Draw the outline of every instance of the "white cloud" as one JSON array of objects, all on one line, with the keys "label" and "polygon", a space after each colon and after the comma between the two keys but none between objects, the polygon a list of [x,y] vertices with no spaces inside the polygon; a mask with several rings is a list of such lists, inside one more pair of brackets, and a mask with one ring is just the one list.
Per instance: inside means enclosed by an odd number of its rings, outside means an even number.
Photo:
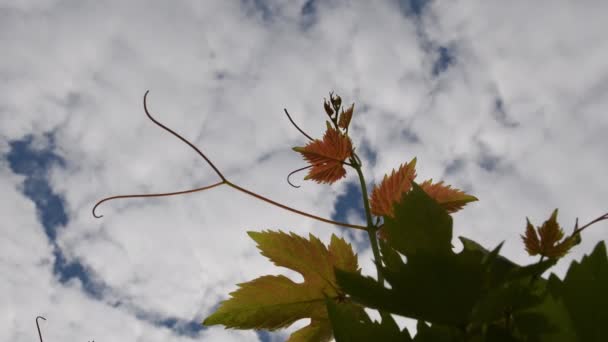
[{"label": "white cloud", "polygon": [[[302,181],[300,190],[287,186],[284,176],[305,163],[289,149],[307,142],[282,114],[286,107],[301,128],[317,138],[324,132],[322,100],[333,89],[348,103],[356,102],[352,135],[355,141],[367,141],[378,155],[376,164],[365,169],[368,181],[379,182],[384,173],[417,155],[419,179],[442,179],[458,188],[464,188],[481,199],[455,215],[454,234],[474,238],[490,249],[505,239],[504,254],[520,263],[531,262],[520,241],[527,215],[538,226],[559,206],[559,221],[569,231],[578,215],[582,224],[605,212],[606,193],[601,185],[608,168],[603,133],[608,127],[606,25],[600,8],[568,3],[502,5],[497,2],[432,2],[418,25],[387,3],[318,2],[316,23],[301,32],[300,6],[305,2],[267,2],[272,18],[266,21],[251,2],[242,7],[236,2],[39,2],[0,6],[0,44],[4,47],[0,70],[0,152],[8,152],[7,141],[54,131],[56,150],[66,161],[66,167],[50,171],[51,187],[65,198],[69,222],[56,241],[66,256],[78,260],[108,287],[101,300],[89,298],[75,284],[62,286],[52,274],[53,255],[32,203],[17,190],[21,179],[2,166],[3,212],[12,219],[2,227],[2,275],[7,275],[5,316],[5,340],[22,341],[34,339],[33,317],[44,312],[50,321],[44,323],[45,340],[188,340],[135,314],[200,321],[239,283],[269,273],[283,272],[260,255],[245,230],[280,229],[319,235],[325,242],[337,229],[265,204],[227,187],[172,198],[116,200],[100,205],[101,220],[90,216],[91,205],[105,195],[175,191],[217,182],[216,174],[193,151],[146,119],[141,104],[143,92],[150,88],[149,105],[156,118],[200,146],[229,179],[253,191],[302,210],[330,218],[335,198],[344,190]],[[599,224],[585,232],[583,244],[557,266],[559,274],[607,234]],[[455,61],[437,79],[430,76],[436,52],[428,50],[428,44],[449,46]],[[212,328],[204,332],[206,340],[257,340],[256,334]],[[364,273],[374,274],[370,250],[359,251]],[[489,159],[497,161],[491,172],[479,166]],[[504,115],[496,113],[495,100],[501,98]]]}]

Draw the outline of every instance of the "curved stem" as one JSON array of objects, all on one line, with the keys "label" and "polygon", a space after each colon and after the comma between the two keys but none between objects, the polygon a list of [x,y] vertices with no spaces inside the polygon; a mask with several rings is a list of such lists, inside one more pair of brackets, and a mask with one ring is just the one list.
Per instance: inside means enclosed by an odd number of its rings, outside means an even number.
[{"label": "curved stem", "polygon": [[216,173],[223,181],[227,181],[223,175],[209,159],[193,144],[179,134],[175,132],[171,129],[167,127],[153,118],[149,111],[147,107],[147,96],[150,90],[147,90],[144,95],[143,102],[144,110],[149,119],[159,126],[165,130],[169,132],[185,143],[197,152],[213,169]]},{"label": "curved stem", "polygon": [[103,217],[103,215],[96,216],[95,211],[97,207],[104,202],[115,199],[125,198],[163,197],[184,194],[210,189],[217,186],[225,184],[235,189],[250,195],[271,204],[298,214],[324,222],[340,226],[364,230],[366,229],[366,227],[330,220],[295,209],[276,202],[239,186],[226,180],[209,186],[188,190],[176,192],[153,194],[143,194],[123,195],[108,197],[101,200],[94,206],[92,212],[94,217],[99,218]]},{"label": "curved stem", "polygon": [[38,319],[42,319],[45,320],[47,319],[41,316],[37,316],[35,320],[36,322],[37,329],[39,334],[40,342],[44,342],[43,341],[39,325]]},{"label": "curved stem", "polygon": [[[367,189],[366,184],[363,173],[361,168],[362,164],[359,158],[356,154],[353,154],[353,161],[352,159],[353,168],[356,170],[359,177],[361,187],[364,206],[366,214],[367,223],[367,227],[368,237],[369,237],[372,250],[376,263],[381,263],[377,237],[376,233],[378,228],[373,224],[372,220],[371,211],[369,203]],[[376,265],[377,269],[377,274],[379,284],[383,284],[383,276],[380,270],[379,265]]]},{"label": "curved stem", "polygon": [[358,225],[350,224],[331,220],[314,215],[295,209],[269,199],[239,186],[228,181],[226,181],[226,184],[231,187],[244,193],[266,202],[286,210],[323,222],[345,227],[353,228],[357,229],[366,230],[366,227]]},{"label": "curved stem", "polygon": [[93,208],[92,213],[95,218],[100,218],[104,216],[102,215],[96,216],[95,211],[97,207],[104,202],[115,199],[124,198],[132,198],[155,197],[161,197],[177,195],[191,193],[206,190],[226,183],[226,180],[207,186],[189,190],[175,192],[152,194],[139,194],[125,195],[113,196],[105,198],[97,202]]},{"label": "curved stem", "polygon": [[315,140],[312,137],[306,133],[295,123],[286,109],[284,107],[284,111],[290,121],[297,130],[310,140],[313,141]]}]

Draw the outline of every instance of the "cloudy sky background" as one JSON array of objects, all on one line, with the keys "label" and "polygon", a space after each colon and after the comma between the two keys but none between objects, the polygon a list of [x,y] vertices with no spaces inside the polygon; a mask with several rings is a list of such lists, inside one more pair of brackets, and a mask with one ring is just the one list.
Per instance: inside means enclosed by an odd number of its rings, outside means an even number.
[{"label": "cloudy sky background", "polygon": [[[355,245],[365,274],[375,274],[366,238],[337,227],[294,215],[225,187],[173,198],[116,200],[100,205],[101,220],[92,217],[90,208],[104,196],[184,190],[217,182],[216,174],[192,150],[145,118],[141,96],[150,88],[149,105],[156,118],[200,146],[231,181],[282,203],[326,217],[362,223],[360,198],[354,172],[333,187],[301,181],[302,173],[292,179],[303,186],[295,190],[284,181],[287,173],[306,164],[290,149],[307,141],[283,116],[286,107],[301,127],[315,137],[321,137],[325,126],[322,100],[334,89],[346,104],[356,102],[351,134],[361,153],[369,185],[380,181],[384,173],[417,156],[418,181],[430,178],[444,181],[481,199],[454,215],[454,236],[467,236],[490,248],[506,240],[502,253],[520,264],[537,261],[525,254],[520,238],[527,217],[537,226],[559,207],[558,221],[570,233],[577,216],[582,224],[608,211],[607,185],[608,77],[607,2],[603,1],[365,1],[272,0],[212,1],[93,1],[23,0],[0,2],[0,216],[0,341],[37,341],[34,318],[40,314],[49,320],[42,323],[45,341],[282,341],[289,331],[278,333],[224,330],[221,326],[204,329],[198,325],[238,284],[265,274],[295,274],[275,267],[258,253],[246,230],[280,229],[306,235],[310,232],[327,242],[332,233],[347,237]],[[585,231],[583,242],[554,269],[559,275],[608,234],[606,222]]]}]

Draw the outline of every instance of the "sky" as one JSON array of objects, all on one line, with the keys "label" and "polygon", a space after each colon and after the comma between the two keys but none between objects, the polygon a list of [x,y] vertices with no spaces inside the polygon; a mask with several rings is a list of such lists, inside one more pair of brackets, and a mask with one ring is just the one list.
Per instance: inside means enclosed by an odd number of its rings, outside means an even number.
[{"label": "sky", "polygon": [[[317,235],[326,244],[333,233],[349,240],[357,251],[363,274],[374,275],[372,255],[365,235],[289,213],[226,187],[177,197],[114,200],[99,206],[100,220],[90,215],[94,203],[107,196],[185,190],[218,182],[216,174],[195,152],[147,119],[142,108],[142,95],[149,89],[148,106],[157,119],[199,146],[230,181],[286,205],[336,220],[363,223],[361,199],[355,172],[332,186],[302,180],[303,172],[291,178],[300,188],[289,187],[285,176],[306,163],[291,148],[308,142],[287,120],[282,109],[286,108],[301,128],[317,139],[325,132],[323,101],[331,90],[356,107],[350,134],[362,160],[369,189],[381,181],[384,174],[417,156],[417,180],[442,180],[480,199],[453,215],[455,249],[461,248],[457,236],[466,236],[491,249],[504,240],[502,254],[521,265],[537,261],[525,253],[521,239],[527,217],[537,227],[559,207],[558,222],[570,233],[577,217],[584,224],[607,212],[608,137],[608,26],[606,1],[397,1],[295,0],[121,1],[23,0],[0,2],[0,216],[0,341],[38,341],[34,317],[45,316],[40,326],[46,341],[280,341],[307,322],[301,321],[281,332],[226,330],[220,326],[203,328],[200,324],[238,284],[266,274],[284,274],[299,282],[301,275],[276,267],[261,255],[245,231],[270,229]],[[582,243],[552,269],[559,276],[608,235],[608,224],[600,223],[584,231]],[[410,321],[399,319],[401,325],[412,326]]]}]

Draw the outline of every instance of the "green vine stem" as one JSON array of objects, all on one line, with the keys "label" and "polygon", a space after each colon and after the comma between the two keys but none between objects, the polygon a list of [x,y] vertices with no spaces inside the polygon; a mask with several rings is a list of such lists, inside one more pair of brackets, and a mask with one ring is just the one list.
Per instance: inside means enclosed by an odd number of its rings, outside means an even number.
[{"label": "green vine stem", "polygon": [[[358,156],[353,152],[353,157],[351,161],[352,166],[357,172],[359,179],[361,187],[362,192],[363,202],[365,210],[367,222],[367,231],[375,261],[377,263],[381,262],[376,232],[377,230],[376,226],[373,224],[372,219],[371,211],[369,203],[367,189],[365,179],[361,168],[362,164]],[[383,276],[378,265],[376,265],[377,271],[378,282],[383,285]]]}]

